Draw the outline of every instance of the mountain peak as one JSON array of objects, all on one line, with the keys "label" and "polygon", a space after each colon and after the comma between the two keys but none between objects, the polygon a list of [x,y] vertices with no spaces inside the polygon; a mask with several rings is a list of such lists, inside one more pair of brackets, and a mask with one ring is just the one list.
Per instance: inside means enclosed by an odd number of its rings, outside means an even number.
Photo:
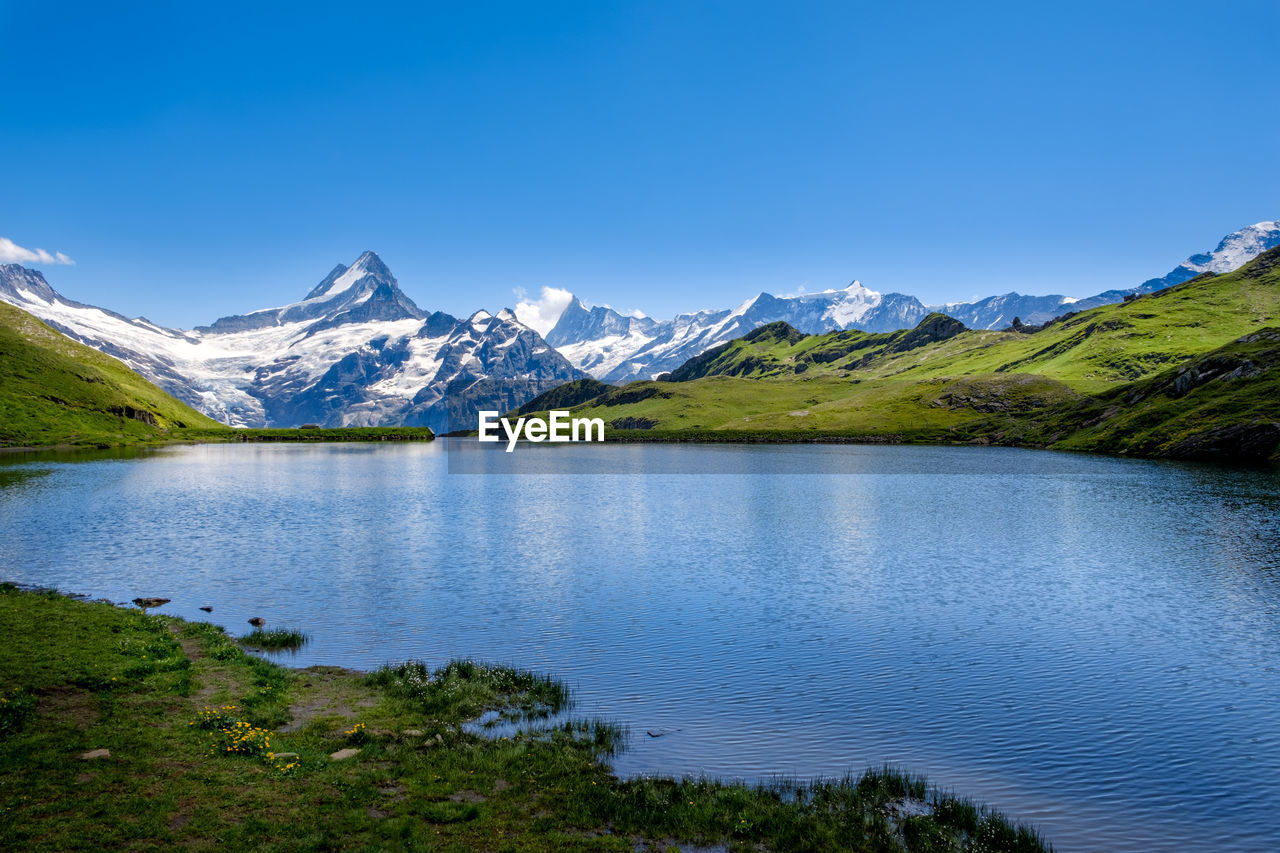
[{"label": "mountain peak", "polygon": [[866,300],[873,300],[878,299],[885,294],[871,289],[862,284],[861,280],[854,280],[844,288],[840,292],[857,299]]},{"label": "mountain peak", "polygon": [[745,315],[750,309],[763,299],[772,298],[770,294],[761,291],[754,296],[749,298],[740,304],[730,312],[727,319],[731,319]]},{"label": "mountain peak", "polygon": [[367,276],[395,284],[395,280],[389,269],[375,252],[368,250],[361,254],[351,266],[339,263],[331,271],[321,282],[306,295],[304,301],[333,296],[346,290],[353,284]]},{"label": "mountain peak", "polygon": [[387,284],[398,290],[398,284],[389,269],[374,251],[364,251],[349,268],[339,263],[330,274],[306,296],[304,301],[319,300],[329,300],[349,290],[355,285],[367,278],[373,278],[377,284]]},{"label": "mountain peak", "polygon": [[261,309],[250,314],[224,317],[207,326],[197,327],[198,332],[228,333],[303,321],[315,321],[314,331],[346,323],[419,318],[427,316],[399,289],[398,282],[375,252],[365,250],[350,267],[340,263],[301,301],[276,308]]},{"label": "mountain peak", "polygon": [[381,277],[390,278],[391,274],[389,269],[378,255],[373,250],[366,250],[357,259],[353,267],[362,269],[368,274]]},{"label": "mountain peak", "polygon": [[1138,293],[1150,293],[1181,283],[1205,272],[1221,274],[1235,270],[1267,250],[1280,244],[1280,220],[1259,222],[1242,228],[1224,237],[1212,252],[1192,255],[1162,278],[1148,280],[1133,290]]},{"label": "mountain peak", "polygon": [[[1202,257],[1206,258],[1198,264],[1204,267],[1203,271],[1219,273],[1228,272],[1238,268],[1258,255],[1280,243],[1280,220],[1260,222],[1247,226],[1224,237],[1215,250],[1206,256],[1194,256],[1188,261],[1199,261]],[[1195,264],[1188,264],[1189,267],[1195,268]]]},{"label": "mountain peak", "polygon": [[20,304],[21,298],[20,289],[49,303],[57,299],[58,295],[47,282],[40,271],[28,268],[16,263],[0,264],[0,293],[7,291],[12,295],[15,304]]}]

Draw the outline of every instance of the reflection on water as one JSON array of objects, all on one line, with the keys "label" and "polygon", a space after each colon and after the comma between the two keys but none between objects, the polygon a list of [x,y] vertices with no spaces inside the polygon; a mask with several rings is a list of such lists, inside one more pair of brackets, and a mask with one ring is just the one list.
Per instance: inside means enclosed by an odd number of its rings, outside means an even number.
[{"label": "reflection on water", "polygon": [[[218,622],[241,634],[250,615],[306,630],[314,639],[291,662],[369,667],[414,656],[436,664],[465,655],[555,672],[577,689],[579,714],[617,718],[641,734],[616,764],[619,773],[700,773],[743,778],[832,775],[892,761],[1040,825],[1060,851],[1254,850],[1280,847],[1280,817],[1268,795],[1280,771],[1280,482],[1273,473],[999,449],[826,446],[653,446],[557,448],[552,471],[576,470],[577,476],[464,476],[443,441],[430,445],[222,445],[173,448],[122,459],[0,459],[0,577],[123,600],[146,594],[174,599],[163,611]],[[524,466],[549,465],[539,449],[520,448]]]}]

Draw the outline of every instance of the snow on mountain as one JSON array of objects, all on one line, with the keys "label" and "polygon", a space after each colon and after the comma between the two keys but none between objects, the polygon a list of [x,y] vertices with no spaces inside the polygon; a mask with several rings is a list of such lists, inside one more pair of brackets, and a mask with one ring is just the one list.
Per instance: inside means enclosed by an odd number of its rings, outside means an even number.
[{"label": "snow on mountain", "polygon": [[1148,292],[1177,284],[1203,272],[1229,272],[1280,242],[1280,222],[1261,222],[1228,235],[1212,253],[1194,255],[1163,278],[1151,280],[1129,291],[1111,291],[1083,299],[1062,295],[1032,296],[1013,292],[973,301],[927,306],[908,294],[875,292],[855,281],[843,289],[780,297],[761,293],[734,308],[683,314],[665,322],[627,316],[603,306],[589,307],[573,296],[545,338],[576,367],[603,381],[617,383],[656,376],[680,366],[689,358],[768,323],[783,320],[804,333],[815,333],[851,329],[882,333],[912,327],[933,310],[945,313],[975,329],[1008,329],[1015,317],[1028,325],[1040,324],[1060,315],[1122,300],[1127,293]]},{"label": "snow on mountain", "polygon": [[64,298],[48,285],[40,273],[17,265],[0,265],[0,298],[21,307],[73,338],[115,356],[175,396],[211,416],[235,426],[289,426],[312,421],[329,427],[392,424],[425,425],[438,430],[473,424],[479,408],[510,409],[555,386],[584,376],[506,308],[496,316],[480,310],[464,321],[440,312],[426,314],[407,297],[378,255],[367,251],[350,267],[339,265],[300,302],[229,317],[190,331],[174,330]]},{"label": "snow on mountain", "polygon": [[[349,267],[339,264],[299,302],[229,317],[189,331],[174,330],[67,299],[51,289],[40,273],[13,264],[0,266],[0,298],[24,308],[72,337],[115,356],[183,401],[224,422],[247,427],[315,422],[330,425],[423,424],[438,428],[473,423],[477,408],[513,409],[545,390],[587,374],[612,384],[651,377],[675,369],[695,355],[779,319],[808,334],[847,329],[881,332],[913,327],[932,310],[941,311],[976,329],[1006,329],[1016,316],[1028,325],[1171,286],[1205,272],[1228,273],[1280,242],[1280,220],[1248,226],[1225,237],[1213,252],[1193,255],[1166,275],[1129,290],[1113,290],[1080,300],[1061,295],[1029,296],[1013,293],[931,307],[906,294],[874,292],[856,281],[844,288],[780,297],[763,292],[731,309],[703,310],[659,321],[637,312],[626,316],[606,306],[590,307],[566,291],[545,288],[542,303],[526,301],[494,315],[482,310],[463,321],[441,312],[426,314],[407,297],[376,253],[366,252]],[[543,337],[527,323],[549,329]]]},{"label": "snow on mountain", "polygon": [[612,375],[630,355],[642,350],[655,340],[657,323],[649,319],[622,315],[610,308],[597,306],[590,309],[574,296],[553,327],[546,335],[547,343],[554,347],[577,368],[596,376]]},{"label": "snow on mountain", "polygon": [[604,306],[587,307],[581,300],[573,297],[546,338],[576,367],[608,383],[652,377],[674,369],[695,355],[773,321],[785,320],[805,333],[852,328],[879,331],[914,325],[929,312],[917,299],[901,294],[881,294],[854,282],[845,288],[784,297],[761,293],[730,310],[710,310],[678,315],[667,321],[656,321],[646,316],[626,316]]},{"label": "snow on mountain", "polygon": [[1165,276],[1147,281],[1135,288],[1133,292],[1148,293],[1181,283],[1206,272],[1219,274],[1234,271],[1263,252],[1280,244],[1280,220],[1260,222],[1243,228],[1224,237],[1212,252],[1193,255]]},{"label": "snow on mountain", "polygon": [[1078,310],[1075,298],[1060,295],[1033,296],[1010,293],[989,297],[969,303],[951,303],[931,307],[964,323],[967,327],[975,329],[1004,329],[1009,327],[1015,317],[1029,325],[1040,324],[1069,311]]},{"label": "snow on mountain", "polygon": [[1065,313],[1084,310],[1121,301],[1128,295],[1154,292],[1179,284],[1205,272],[1221,274],[1237,269],[1263,252],[1280,244],[1280,221],[1265,221],[1246,227],[1224,237],[1212,252],[1193,255],[1163,277],[1151,279],[1134,288],[1108,291],[1081,299],[1058,295],[1040,296],[1027,296],[1011,293],[967,303],[952,303],[934,308],[964,322],[970,328],[987,329],[1006,329],[1015,317],[1029,325],[1041,324]]}]

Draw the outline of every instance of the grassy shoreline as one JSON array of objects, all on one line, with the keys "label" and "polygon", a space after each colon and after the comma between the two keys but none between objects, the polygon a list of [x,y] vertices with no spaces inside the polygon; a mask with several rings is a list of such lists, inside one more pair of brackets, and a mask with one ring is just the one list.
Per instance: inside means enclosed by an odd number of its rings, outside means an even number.
[{"label": "grassy shoreline", "polygon": [[426,427],[344,427],[340,428],[289,428],[229,429],[230,435],[221,431],[210,431],[206,433],[186,432],[182,439],[215,442],[290,442],[369,442],[392,441],[431,441],[435,439],[434,431]]},{"label": "grassy shoreline", "polygon": [[298,428],[238,429],[228,427],[223,429],[178,429],[143,437],[124,435],[113,437],[93,436],[81,441],[66,439],[50,444],[33,444],[0,446],[0,454],[9,454],[54,451],[105,450],[172,446],[211,443],[350,443],[373,442],[427,442],[435,440],[436,434],[428,427],[361,427],[304,429]]},{"label": "grassy shoreline", "polygon": [[[611,721],[565,718],[573,697],[559,680],[506,667],[456,660],[433,670],[415,661],[363,673],[328,666],[292,670],[247,653],[219,627],[0,584],[0,848],[32,850],[98,849],[425,850],[668,850],[675,843],[722,844],[733,850],[978,851],[1041,851],[1047,848],[1032,831],[964,800],[933,790],[923,779],[887,768],[840,780],[758,787],[696,779],[617,779],[607,759],[625,745],[626,730]],[[519,732],[488,738],[467,723],[486,712],[522,722]]]}]

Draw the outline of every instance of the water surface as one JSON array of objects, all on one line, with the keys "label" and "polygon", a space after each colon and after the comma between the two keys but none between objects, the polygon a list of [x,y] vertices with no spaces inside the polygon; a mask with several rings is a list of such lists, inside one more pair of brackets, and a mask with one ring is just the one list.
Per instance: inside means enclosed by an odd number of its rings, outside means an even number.
[{"label": "water surface", "polygon": [[[831,776],[892,762],[1038,825],[1060,851],[1262,850],[1280,848],[1280,813],[1274,801],[1280,756],[1280,481],[1273,473],[1004,449],[835,446],[602,446],[532,449],[450,466],[446,440],[429,445],[211,445],[93,458],[8,457],[0,461],[0,578],[122,600],[144,595],[174,599],[163,611],[245,630],[250,615],[309,631],[314,641],[292,661],[369,668],[390,661],[471,656],[554,672],[576,688],[579,712],[625,721],[636,736],[615,765],[619,773],[705,774],[744,779]],[[578,474],[459,474],[459,470],[507,470],[514,456],[528,469]]]}]

